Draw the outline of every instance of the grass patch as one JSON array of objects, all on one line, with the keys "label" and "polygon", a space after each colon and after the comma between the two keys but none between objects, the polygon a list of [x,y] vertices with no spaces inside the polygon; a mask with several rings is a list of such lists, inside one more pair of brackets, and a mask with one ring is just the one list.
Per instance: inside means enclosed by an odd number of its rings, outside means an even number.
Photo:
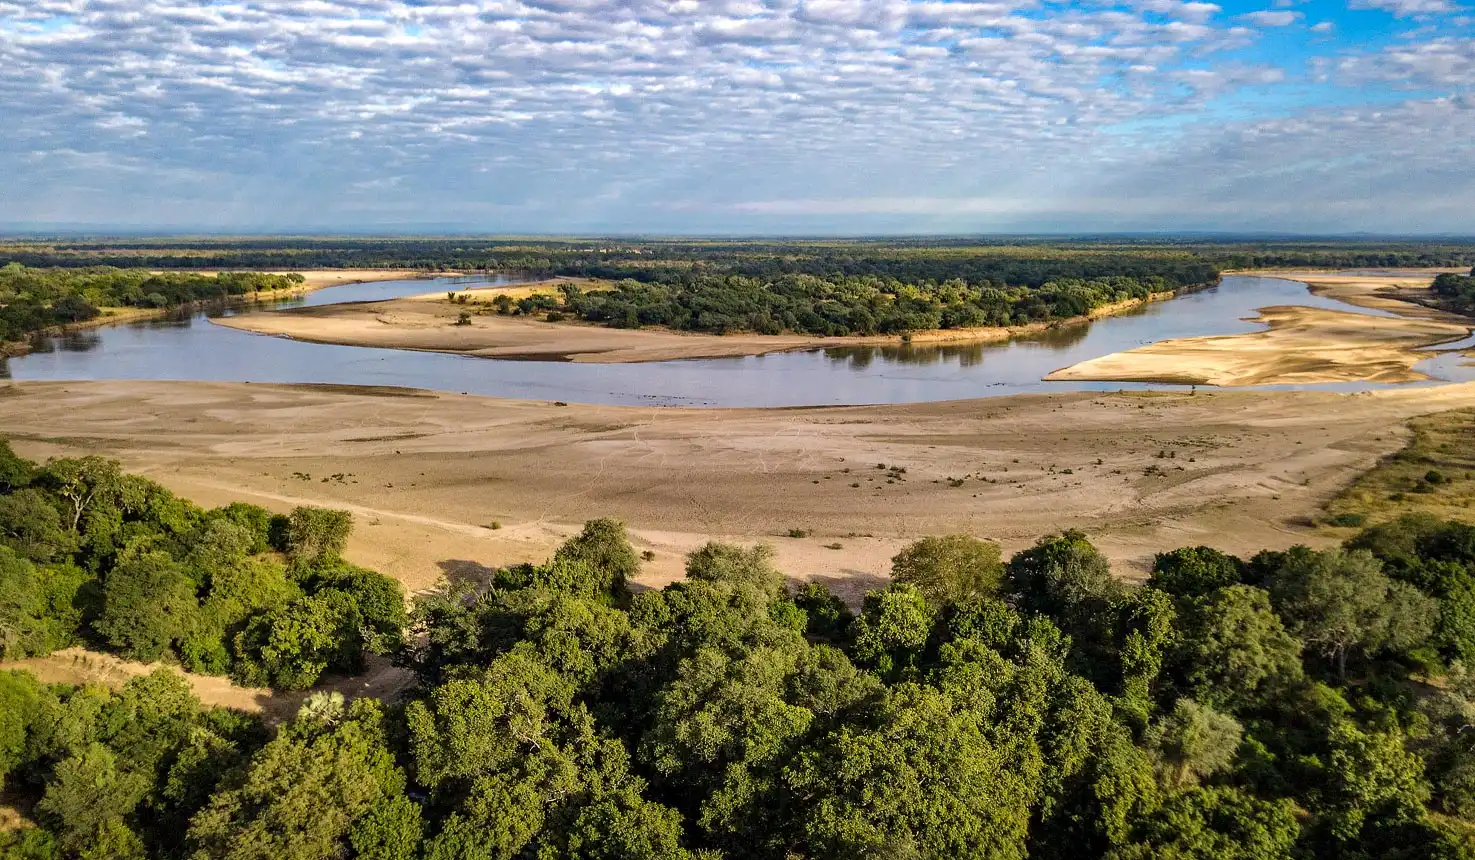
[{"label": "grass patch", "polygon": [[1353,527],[1381,523],[1408,513],[1429,513],[1441,518],[1475,523],[1475,410],[1456,410],[1413,419],[1408,425],[1413,435],[1406,447],[1387,457],[1332,500],[1326,507],[1328,524],[1337,527]]}]

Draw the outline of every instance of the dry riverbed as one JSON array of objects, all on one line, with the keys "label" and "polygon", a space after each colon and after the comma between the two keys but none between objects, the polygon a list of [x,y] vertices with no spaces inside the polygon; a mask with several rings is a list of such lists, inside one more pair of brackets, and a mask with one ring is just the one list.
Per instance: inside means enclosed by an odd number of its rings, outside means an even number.
[{"label": "dry riverbed", "polygon": [[639,548],[656,554],[639,581],[655,587],[680,577],[683,555],[709,538],[775,543],[783,569],[796,577],[820,578],[853,597],[883,581],[890,557],[910,539],[960,531],[997,539],[1012,553],[1047,532],[1078,526],[1096,539],[1123,576],[1141,576],[1157,551],[1201,542],[1237,553],[1331,539],[1305,524],[1324,501],[1405,441],[1408,417],[1475,405],[1475,384],[1345,395],[1316,392],[1072,393],[891,406],[757,410],[569,406],[407,390],[219,383],[51,382],[0,386],[5,433],[25,456],[103,453],[205,505],[245,499],[280,511],[304,503],[346,508],[356,515],[350,558],[396,576],[412,591],[429,587],[441,576],[477,576],[498,565],[543,558],[586,519],[612,515],[628,522]]}]

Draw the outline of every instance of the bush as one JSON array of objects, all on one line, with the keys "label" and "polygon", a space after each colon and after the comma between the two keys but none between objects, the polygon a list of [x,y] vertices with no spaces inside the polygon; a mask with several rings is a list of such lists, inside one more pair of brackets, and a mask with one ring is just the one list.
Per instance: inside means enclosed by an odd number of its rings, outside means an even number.
[{"label": "bush", "polygon": [[1364,525],[1366,518],[1364,514],[1344,512],[1332,516],[1329,520],[1330,525],[1336,527],[1351,528],[1360,527]]},{"label": "bush", "polygon": [[1425,475],[1423,479],[1427,484],[1433,485],[1437,485],[1445,483],[1447,479],[1442,473],[1437,470],[1430,470]]}]

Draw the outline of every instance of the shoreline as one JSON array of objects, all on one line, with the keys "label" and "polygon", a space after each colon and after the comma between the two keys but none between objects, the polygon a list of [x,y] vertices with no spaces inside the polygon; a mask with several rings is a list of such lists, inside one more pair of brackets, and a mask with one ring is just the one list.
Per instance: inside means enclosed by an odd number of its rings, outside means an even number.
[{"label": "shoreline", "polygon": [[1100,306],[1084,315],[1014,326],[927,330],[895,335],[822,336],[742,333],[720,335],[655,328],[619,329],[583,322],[551,323],[536,319],[481,315],[465,326],[454,325],[454,316],[465,306],[433,303],[438,295],[428,294],[400,299],[251,314],[210,321],[237,330],[313,343],[432,352],[505,360],[563,361],[607,364],[744,357],[805,350],[852,347],[994,343],[1079,325],[1131,311],[1209,286],[1203,284]]},{"label": "shoreline", "polygon": [[[1414,367],[1438,354],[1430,348],[1467,339],[1475,330],[1475,320],[1419,304],[1413,294],[1426,291],[1432,272],[1393,269],[1370,275],[1322,274],[1302,270],[1279,272],[1256,270],[1241,275],[1278,278],[1303,284],[1313,295],[1329,298],[1349,306],[1347,311],[1292,305],[1258,307],[1252,321],[1265,327],[1259,330],[1228,335],[1170,339],[1084,361],[1052,372],[1044,380],[1202,385],[1229,388],[1252,385],[1360,382],[1392,384],[1433,381]],[[1361,313],[1358,309],[1384,311],[1388,316]]]},{"label": "shoreline", "polygon": [[[435,277],[462,274],[449,272],[419,272],[415,270],[358,270],[308,270],[296,272],[274,271],[265,274],[301,274],[307,279],[302,285],[281,290],[261,291],[221,298],[202,299],[167,308],[109,307],[99,308],[100,315],[90,320],[52,326],[32,332],[24,341],[0,341],[0,359],[25,356],[33,350],[31,341],[36,338],[57,337],[71,333],[109,326],[164,318],[179,311],[193,312],[217,302],[245,303],[292,298],[330,287],[390,280],[430,279]],[[204,274],[252,270],[197,270]],[[377,271],[382,271],[383,277],[356,277]]]}]

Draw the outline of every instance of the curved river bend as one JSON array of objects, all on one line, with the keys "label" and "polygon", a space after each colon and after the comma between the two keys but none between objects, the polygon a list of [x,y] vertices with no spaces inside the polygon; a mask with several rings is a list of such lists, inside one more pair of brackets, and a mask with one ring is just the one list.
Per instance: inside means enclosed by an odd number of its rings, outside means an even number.
[{"label": "curved river bend", "polygon": [[[210,324],[207,318],[239,312],[231,309],[197,311],[168,319],[105,327],[41,340],[32,354],[0,361],[0,377],[18,380],[93,380],[126,379],[316,383],[415,387],[502,397],[604,404],[763,407],[921,402],[1069,390],[1133,390],[1183,387],[1140,383],[1042,382],[1045,374],[1078,362],[1166,339],[1253,331],[1262,327],[1247,320],[1259,307],[1290,304],[1381,314],[1311,294],[1303,284],[1277,279],[1229,275],[1219,286],[1143,307],[1128,313],[1001,343],[854,347],[781,353],[755,357],[618,364],[509,361],[422,352],[307,343],[249,333]],[[468,279],[391,281],[326,288],[267,307],[288,307],[386,299],[461,287]],[[1475,380],[1475,370],[1453,353],[1432,353],[1418,368],[1438,382]],[[1337,384],[1272,387],[1356,391],[1388,387],[1374,384]]]}]

